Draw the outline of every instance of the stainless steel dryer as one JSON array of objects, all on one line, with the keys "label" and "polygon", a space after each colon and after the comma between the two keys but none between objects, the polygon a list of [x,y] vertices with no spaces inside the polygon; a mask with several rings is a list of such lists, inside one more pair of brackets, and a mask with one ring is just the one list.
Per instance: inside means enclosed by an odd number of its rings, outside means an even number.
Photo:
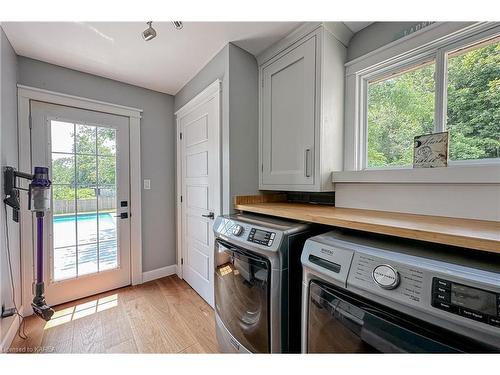
[{"label": "stainless steel dryer", "polygon": [[215,241],[215,306],[217,341],[222,352],[263,353],[275,353],[300,352],[301,271],[300,256],[305,240],[312,235],[313,227],[309,224],[283,220],[261,215],[241,214],[228,216],[219,216],[214,223]]},{"label": "stainless steel dryer", "polygon": [[304,268],[303,279],[303,294],[302,349],[304,353],[311,352],[411,352],[441,353],[456,352],[500,352],[500,255],[433,244],[374,235],[360,232],[336,230],[310,239],[305,244],[301,260]]}]

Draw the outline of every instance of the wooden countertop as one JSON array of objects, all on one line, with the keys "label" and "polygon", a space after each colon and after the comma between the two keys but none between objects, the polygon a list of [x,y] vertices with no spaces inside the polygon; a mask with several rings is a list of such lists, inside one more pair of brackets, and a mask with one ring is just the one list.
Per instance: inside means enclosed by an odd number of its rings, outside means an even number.
[{"label": "wooden countertop", "polygon": [[491,252],[500,253],[500,222],[421,215],[388,212],[356,209],[340,208],[324,205],[281,202],[267,202],[251,203],[249,197],[240,197],[245,199],[239,199],[235,199],[235,208],[239,210],[285,218],[370,232],[457,246]]}]

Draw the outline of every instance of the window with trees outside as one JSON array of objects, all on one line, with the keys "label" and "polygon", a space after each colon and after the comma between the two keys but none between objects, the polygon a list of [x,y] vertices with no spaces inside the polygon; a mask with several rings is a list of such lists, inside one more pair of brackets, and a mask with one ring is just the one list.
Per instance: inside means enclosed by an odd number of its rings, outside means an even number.
[{"label": "window with trees outside", "polygon": [[119,256],[116,215],[117,168],[116,149],[116,130],[105,127],[52,120],[51,125],[52,191],[52,232],[53,252],[52,256],[53,280],[58,281],[117,268]]},{"label": "window with trees outside", "polygon": [[[367,143],[366,154],[366,168],[386,168],[412,166],[413,154],[413,137],[418,135],[449,130],[449,163],[476,160],[500,160],[500,35],[489,38],[443,48],[410,66],[401,67],[367,81],[366,104]],[[436,99],[441,89],[440,100]]]}]

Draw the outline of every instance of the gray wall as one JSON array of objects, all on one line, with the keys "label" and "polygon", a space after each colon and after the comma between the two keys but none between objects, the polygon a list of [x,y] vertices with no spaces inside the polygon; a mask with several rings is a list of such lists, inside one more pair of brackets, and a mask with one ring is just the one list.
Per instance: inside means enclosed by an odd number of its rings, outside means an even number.
[{"label": "gray wall", "polygon": [[[6,166],[18,166],[17,118],[17,91],[16,87],[17,75],[17,58],[9,42],[0,27],[0,139],[1,171]],[[14,287],[16,291],[16,303],[19,308],[21,304],[21,280],[19,232],[19,225],[11,220],[11,211],[9,207],[6,218],[3,206],[0,211],[0,283],[0,300],[2,306],[13,307],[10,277],[7,259],[7,242],[5,228],[5,223],[7,222],[9,234]],[[5,336],[14,318],[0,319],[0,339],[2,343]],[[3,177],[0,172],[0,183],[3,198]]]},{"label": "gray wall", "polygon": [[226,45],[187,83],[175,94],[174,101],[174,106],[176,112],[179,109],[217,79],[223,81],[226,75],[229,45]]},{"label": "gray wall", "polygon": [[376,22],[355,34],[349,43],[347,51],[347,61],[352,60],[389,43],[401,37],[403,31],[418,23],[419,22]]},{"label": "gray wall", "polygon": [[259,169],[258,156],[258,67],[255,57],[241,48],[230,44],[229,53],[229,131],[230,179],[229,206],[232,211],[233,196],[238,195],[250,195],[258,193]]},{"label": "gray wall", "polygon": [[229,43],[216,54],[208,64],[175,95],[175,107],[176,111],[202,91],[217,79],[222,80],[222,137],[222,206],[223,213],[230,213],[232,209],[232,200],[234,195],[254,194],[258,193],[258,71],[255,57],[239,47]]},{"label": "gray wall", "polygon": [[143,178],[151,179],[151,190],[142,190],[142,224],[143,254],[143,272],[174,264],[176,263],[175,240],[175,132],[173,111],[174,105],[173,96],[149,90],[112,80],[19,56],[19,83],[26,85],[117,104],[144,109],[141,121],[141,169]]}]

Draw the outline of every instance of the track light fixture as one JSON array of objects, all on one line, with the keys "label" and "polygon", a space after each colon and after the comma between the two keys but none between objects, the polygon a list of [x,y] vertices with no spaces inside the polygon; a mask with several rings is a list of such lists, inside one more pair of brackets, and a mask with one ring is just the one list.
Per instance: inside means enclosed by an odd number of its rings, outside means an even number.
[{"label": "track light fixture", "polygon": [[[142,32],[142,36],[145,41],[149,41],[151,40],[157,36],[157,32],[156,31],[152,26],[152,21],[147,21],[148,28]],[[179,30],[183,28],[183,23],[180,21],[173,21],[172,24],[174,25],[175,29]]]},{"label": "track light fixture", "polygon": [[149,41],[156,37],[157,35],[156,30],[150,25],[152,25],[152,21],[148,21],[150,22],[147,22],[148,28],[142,32],[142,36],[145,41]]}]

